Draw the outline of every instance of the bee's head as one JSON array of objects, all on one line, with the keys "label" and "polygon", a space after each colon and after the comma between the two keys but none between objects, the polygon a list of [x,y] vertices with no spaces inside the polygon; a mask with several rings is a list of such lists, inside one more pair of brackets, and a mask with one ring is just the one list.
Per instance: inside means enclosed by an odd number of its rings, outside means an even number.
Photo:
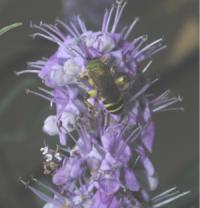
[{"label": "bee's head", "polygon": [[103,68],[104,70],[106,66],[105,63],[102,62],[102,60],[97,58],[98,59],[93,59],[88,62],[87,69],[91,72],[97,71],[98,70],[99,72],[100,68],[102,72]]}]

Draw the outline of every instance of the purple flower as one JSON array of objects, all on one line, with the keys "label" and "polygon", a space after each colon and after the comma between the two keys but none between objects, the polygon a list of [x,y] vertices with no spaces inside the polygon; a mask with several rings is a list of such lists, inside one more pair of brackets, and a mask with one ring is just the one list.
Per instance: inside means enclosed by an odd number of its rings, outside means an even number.
[{"label": "purple flower", "polygon": [[[45,119],[43,129],[48,135],[53,136],[57,135],[62,146],[59,151],[50,151],[46,146],[42,150],[45,161],[44,165],[45,170],[52,175],[52,183],[57,187],[57,191],[34,179],[37,183],[51,192],[55,196],[49,197],[31,185],[27,186],[37,195],[46,202],[45,208],[73,208],[77,207],[92,208],[149,207],[156,208],[188,193],[178,193],[171,189],[153,198],[150,193],[158,187],[158,177],[150,158],[153,148],[155,127],[152,117],[155,112],[173,110],[170,106],[180,101],[181,97],[173,96],[169,90],[158,96],[149,95],[148,90],[157,80],[148,81],[143,74],[150,68],[152,56],[166,47],[161,38],[146,45],[147,36],[136,37],[132,42],[127,39],[138,21],[137,17],[128,27],[118,31],[118,24],[127,2],[117,1],[118,3],[105,12],[103,19],[101,31],[91,31],[87,29],[85,23],[78,17],[68,24],[58,20],[56,25],[41,24],[31,26],[41,31],[32,35],[43,37],[57,44],[59,49],[49,58],[29,63],[30,69],[16,73],[21,74],[28,72],[36,73],[48,89],[39,88],[40,92],[28,90],[29,93],[35,94],[49,101],[51,106],[55,107],[56,111],[55,115],[50,115]],[[95,77],[92,71],[101,68],[97,73],[99,77]],[[147,62],[144,68],[140,66],[143,61]],[[106,92],[112,89],[111,93]]]}]

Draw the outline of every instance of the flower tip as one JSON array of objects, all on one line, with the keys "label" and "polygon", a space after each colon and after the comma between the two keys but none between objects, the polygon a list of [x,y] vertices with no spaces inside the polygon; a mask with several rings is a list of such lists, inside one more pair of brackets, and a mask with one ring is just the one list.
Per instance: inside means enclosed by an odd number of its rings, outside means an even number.
[{"label": "flower tip", "polygon": [[26,88],[25,91],[26,94],[28,94],[32,91],[28,88]]},{"label": "flower tip", "polygon": [[24,188],[28,188],[30,183],[28,180],[27,182],[22,179],[22,177],[20,177],[19,176],[18,181],[21,183],[26,187]]},{"label": "flower tip", "polygon": [[30,28],[33,28],[34,25],[32,21],[30,21],[29,24]]},{"label": "flower tip", "polygon": [[135,21],[136,23],[140,21],[140,18],[139,17],[135,17]]},{"label": "flower tip", "polygon": [[36,178],[35,179],[33,175],[30,175],[30,177],[31,181],[36,182],[38,181]]},{"label": "flower tip", "polygon": [[116,0],[116,4],[121,5],[124,3],[127,3],[128,0]]},{"label": "flower tip", "polygon": [[183,101],[183,97],[182,96],[178,96],[178,101],[181,102]]},{"label": "flower tip", "polygon": [[14,71],[14,73],[13,71],[14,75],[19,76],[20,75],[18,71]]},{"label": "flower tip", "polygon": [[36,35],[37,34],[33,34],[29,35],[30,38],[35,39]]}]

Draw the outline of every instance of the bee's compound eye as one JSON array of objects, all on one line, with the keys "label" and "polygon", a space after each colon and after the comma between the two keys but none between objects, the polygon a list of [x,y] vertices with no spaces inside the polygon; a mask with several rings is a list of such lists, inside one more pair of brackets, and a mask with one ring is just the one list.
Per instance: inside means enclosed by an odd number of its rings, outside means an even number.
[{"label": "bee's compound eye", "polygon": [[48,162],[52,161],[53,157],[53,155],[51,154],[46,154],[45,157],[46,162]]}]

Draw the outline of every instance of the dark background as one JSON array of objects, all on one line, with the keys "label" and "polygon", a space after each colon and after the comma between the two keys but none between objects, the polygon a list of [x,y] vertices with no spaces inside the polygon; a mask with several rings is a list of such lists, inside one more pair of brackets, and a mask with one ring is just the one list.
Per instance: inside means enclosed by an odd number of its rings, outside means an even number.
[{"label": "dark background", "polygon": [[[99,19],[98,14],[102,12],[102,3],[95,9],[92,1],[82,0],[70,0],[78,4],[71,7],[69,0],[62,4],[62,0],[0,0],[0,27],[19,21],[25,23],[22,27],[15,29],[0,37],[0,208],[31,208],[42,207],[42,205],[34,195],[17,182],[19,176],[25,177],[32,175],[43,180],[41,158],[39,150],[45,138],[49,142],[53,142],[54,138],[49,138],[41,132],[41,128],[45,117],[53,112],[46,102],[35,96],[25,95],[24,88],[35,88],[41,84],[37,78],[31,75],[16,77],[13,72],[25,68],[27,61],[32,61],[44,56],[48,57],[57,47],[53,44],[41,39],[32,40],[29,35],[34,32],[29,27],[30,20],[37,24],[41,20],[48,23],[53,23],[56,17],[67,18],[75,10],[86,19],[91,28]],[[129,4],[122,19],[123,24],[132,20],[135,16],[139,16],[141,20],[135,30],[132,37],[148,33],[150,41],[163,36],[169,48],[155,56],[149,75],[151,76],[159,74],[161,78],[159,83],[151,91],[158,93],[169,88],[182,95],[184,99],[182,104],[185,108],[185,112],[172,112],[162,113],[154,116],[156,124],[156,137],[152,159],[160,177],[160,191],[177,185],[182,191],[191,190],[192,194],[166,207],[177,207],[198,208],[198,202],[198,79],[198,0],[129,0]],[[93,18],[87,16],[89,12],[97,15]],[[68,6],[65,10],[63,4]]]}]

